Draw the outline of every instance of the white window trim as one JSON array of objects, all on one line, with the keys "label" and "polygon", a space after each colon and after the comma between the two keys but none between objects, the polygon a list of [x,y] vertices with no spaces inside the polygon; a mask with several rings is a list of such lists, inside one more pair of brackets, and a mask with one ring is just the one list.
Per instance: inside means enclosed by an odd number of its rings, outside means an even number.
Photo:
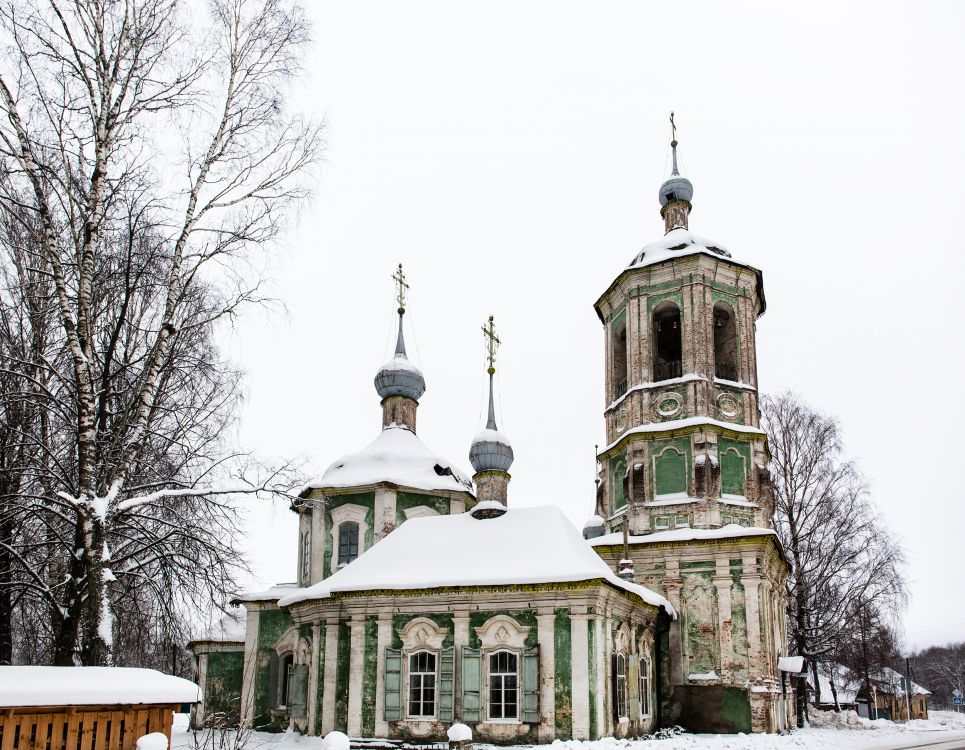
[{"label": "white window trim", "polygon": [[344,522],[356,522],[359,527],[359,556],[365,551],[365,541],[368,530],[368,525],[366,519],[368,508],[357,504],[348,503],[334,508],[329,511],[331,522],[332,551],[330,561],[330,569],[332,574],[345,565],[338,565],[339,529]]},{"label": "white window trim", "polygon": [[[639,678],[640,683],[638,688],[640,703],[640,711],[642,719],[648,719],[652,717],[651,682],[652,679],[651,674],[652,665],[649,656],[644,655],[639,657],[639,661],[641,665],[645,664],[647,669],[639,668]],[[647,688],[646,693],[643,689],[643,682],[645,678]],[[644,705],[648,709],[644,712]],[[646,703],[644,703],[644,697],[646,697]]]},{"label": "white window trim", "polygon": [[436,510],[429,506],[425,505],[419,505],[403,509],[406,520],[409,520],[415,518],[420,518],[438,516],[439,514]]},{"label": "white window trim", "polygon": [[[404,652],[405,662],[405,712],[406,720],[419,721],[435,721],[438,714],[439,704],[439,672],[441,651],[426,647],[420,647],[410,652]],[[427,653],[433,656],[435,667],[434,672],[419,672],[415,673],[425,675],[432,674],[434,678],[433,687],[434,696],[433,701],[434,713],[424,715],[413,715],[409,713],[411,684],[410,680],[411,674],[411,658],[420,653]]]},{"label": "white window trim", "polygon": [[[492,724],[517,725],[522,724],[522,670],[523,650],[502,646],[498,646],[487,651],[483,651],[482,655],[485,660],[485,677],[484,681],[485,699],[485,723]],[[490,656],[501,652],[510,653],[516,657],[516,691],[517,695],[516,708],[517,718],[493,718],[491,714],[490,693]],[[507,675],[512,673],[498,673]]]}]

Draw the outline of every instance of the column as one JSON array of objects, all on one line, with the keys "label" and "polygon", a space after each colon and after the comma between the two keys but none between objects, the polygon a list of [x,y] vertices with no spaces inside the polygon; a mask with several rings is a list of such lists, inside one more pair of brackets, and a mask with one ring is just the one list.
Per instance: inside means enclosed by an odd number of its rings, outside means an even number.
[{"label": "column", "polygon": [[247,614],[243,666],[243,678],[241,702],[241,726],[249,727],[253,724],[254,708],[255,690],[257,679],[257,642],[259,631],[259,620],[260,612],[256,609],[248,609]]},{"label": "column", "polygon": [[729,560],[726,556],[716,558],[716,574],[714,580],[717,595],[718,613],[717,625],[719,652],[719,674],[725,683],[733,683],[733,670],[731,666],[734,662],[732,620],[732,606],[730,566]]},{"label": "column", "polygon": [[591,730],[599,738],[605,736],[606,717],[607,673],[610,664],[608,643],[612,640],[609,636],[608,621],[598,615],[591,618],[591,626],[594,630],[594,637],[595,649],[592,658],[597,665],[596,672],[595,702],[596,724]]},{"label": "column", "polygon": [[309,669],[308,693],[307,697],[308,703],[308,728],[307,732],[311,735],[317,733],[317,719],[318,690],[320,677],[319,670],[319,663],[321,654],[320,635],[321,627],[315,622],[312,626],[312,651]]},{"label": "column", "polygon": [[537,636],[539,652],[539,677],[540,681],[539,700],[540,725],[538,735],[540,742],[549,743],[554,739],[555,731],[555,612],[553,608],[540,608],[537,613]]},{"label": "column", "polygon": [[325,535],[326,531],[325,525],[326,507],[322,499],[313,501],[310,526],[311,532],[311,582],[315,583],[321,580],[324,576]]},{"label": "column", "polygon": [[454,715],[457,722],[462,720],[461,705],[462,689],[462,648],[469,645],[469,610],[457,610],[453,612],[454,642]]},{"label": "column", "polygon": [[572,709],[573,739],[586,740],[590,738],[589,710],[590,693],[589,670],[589,644],[588,617],[585,607],[572,607],[570,616],[571,628]]},{"label": "column", "polygon": [[388,737],[389,726],[384,717],[385,651],[391,642],[392,630],[392,619],[390,611],[380,611],[378,615],[377,634],[377,665],[374,732],[377,737]]},{"label": "column", "polygon": [[364,637],[365,620],[363,615],[352,615],[350,623],[349,683],[348,692],[348,719],[347,734],[351,737],[361,737],[362,694],[365,642]]},{"label": "column", "polygon": [[335,729],[336,709],[336,677],[337,671],[338,619],[331,619],[326,621],[326,629],[324,663],[324,673],[322,677],[323,695],[321,727],[319,732],[322,736]]}]

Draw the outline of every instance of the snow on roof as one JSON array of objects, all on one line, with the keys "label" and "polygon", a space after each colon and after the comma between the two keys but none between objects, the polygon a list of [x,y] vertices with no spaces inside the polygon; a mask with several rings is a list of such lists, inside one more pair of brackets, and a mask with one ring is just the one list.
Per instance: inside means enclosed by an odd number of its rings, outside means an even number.
[{"label": "snow on roof", "polygon": [[[629,544],[650,544],[702,540],[711,540],[757,536],[772,536],[776,538],[777,534],[773,529],[757,527],[745,527],[734,524],[730,524],[714,529],[707,529],[683,528],[656,532],[644,535],[631,535],[628,539]],[[622,533],[616,532],[597,537],[589,541],[590,546],[605,546],[622,545],[623,541]]]},{"label": "snow on roof", "polygon": [[228,611],[212,626],[201,630],[191,641],[196,642],[207,641],[226,642],[241,642],[245,641],[246,623],[246,611],[241,607],[235,606]]},{"label": "snow on roof", "polygon": [[297,583],[281,583],[273,586],[266,590],[246,593],[236,597],[233,601],[242,602],[275,601],[299,589]]},{"label": "snow on roof", "polygon": [[[857,694],[861,687],[860,681],[853,679],[848,670],[840,664],[827,662],[820,662],[817,668],[820,688],[819,690],[818,703],[822,705],[834,705],[836,692],[838,704],[854,704],[857,699]],[[812,669],[807,669],[807,682],[813,689],[813,676]],[[832,678],[834,682],[834,690],[832,691]]]},{"label": "snow on roof", "polygon": [[310,587],[300,589],[279,601],[281,607],[305,601],[326,598],[335,593],[354,591],[427,589],[455,586],[480,586],[569,582],[602,579],[614,586],[636,595],[652,606],[662,606],[674,617],[674,610],[666,599],[644,587],[621,580],[591,548],[558,508],[551,506],[511,509],[497,518],[476,519],[470,513],[410,519],[338,572]]},{"label": "snow on roof", "polygon": [[694,426],[709,425],[747,434],[766,435],[764,431],[759,428],[741,424],[722,421],[702,416],[694,416],[680,419],[651,423],[629,429],[622,433],[612,442],[603,449],[601,453],[611,449],[627,436],[634,434],[662,432]]},{"label": "snow on roof", "polygon": [[[886,685],[896,690],[896,695],[904,695],[904,676],[891,668],[885,667],[873,678],[877,683]],[[931,692],[916,683],[912,682],[912,695],[931,695]]]},{"label": "snow on roof", "polygon": [[387,427],[367,446],[358,452],[346,455],[331,464],[322,476],[308,483],[301,492],[316,489],[347,488],[386,482],[409,488],[428,491],[450,491],[471,492],[472,486],[467,476],[445,459],[435,454],[408,428],[392,424]]},{"label": "snow on roof", "polygon": [[0,707],[135,704],[168,704],[195,703],[200,700],[199,688],[193,682],[150,669],[109,667],[0,666]]},{"label": "snow on roof", "polygon": [[632,259],[626,268],[639,268],[671,258],[700,253],[732,259],[731,253],[719,244],[698,236],[683,228],[678,227],[672,230],[659,240],[648,244]]}]

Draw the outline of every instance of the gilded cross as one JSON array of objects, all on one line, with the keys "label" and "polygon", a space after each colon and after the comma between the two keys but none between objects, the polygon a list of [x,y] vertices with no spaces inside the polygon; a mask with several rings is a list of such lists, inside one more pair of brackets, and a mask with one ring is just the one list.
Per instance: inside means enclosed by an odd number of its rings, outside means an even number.
[{"label": "gilded cross", "polygon": [[401,263],[400,262],[397,272],[392,277],[398,287],[397,296],[400,314],[404,312],[406,297],[406,290],[409,289],[409,284],[406,282],[405,277]]},{"label": "gilded cross", "polygon": [[672,141],[676,141],[676,127],[674,119],[674,112],[670,112],[670,121],[672,129]]},{"label": "gilded cross", "polygon": [[501,341],[496,334],[494,324],[494,317],[490,314],[487,325],[482,326],[482,330],[486,339],[487,351],[488,370],[489,374],[493,374],[495,370],[496,351],[501,343]]}]

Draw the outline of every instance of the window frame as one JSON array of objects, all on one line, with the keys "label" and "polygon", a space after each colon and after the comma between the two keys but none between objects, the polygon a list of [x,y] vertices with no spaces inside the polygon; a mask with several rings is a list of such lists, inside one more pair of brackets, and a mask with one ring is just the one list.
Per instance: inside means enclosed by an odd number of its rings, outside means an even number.
[{"label": "window frame", "polygon": [[307,529],[302,534],[301,557],[302,555],[301,574],[302,581],[310,580],[311,574],[311,530]]},{"label": "window frame", "polygon": [[651,680],[651,661],[649,656],[644,655],[639,658],[639,686],[640,714],[642,718],[650,718],[652,715],[652,703],[650,690]]},{"label": "window frame", "polygon": [[276,709],[288,709],[289,672],[295,665],[293,652],[287,652],[279,657],[277,677],[278,682],[276,686]]},{"label": "window frame", "polygon": [[[405,716],[407,720],[426,721],[435,721],[438,713],[439,701],[439,671],[440,653],[434,650],[421,648],[417,650],[405,653],[406,677],[405,684],[406,688],[405,699]],[[419,701],[420,709],[424,710],[426,701],[425,696],[426,687],[425,680],[431,675],[432,707],[432,713],[412,713],[413,699],[412,701],[413,677],[419,677],[420,684],[419,688],[420,696]],[[413,671],[413,659],[421,655],[425,655],[432,659],[433,671]]]},{"label": "window frame", "polygon": [[616,657],[615,692],[614,699],[617,717],[621,724],[629,720],[629,715],[627,673],[627,658],[625,654],[617,652]]},{"label": "window frame", "polygon": [[[505,648],[498,648],[487,651],[483,654],[486,660],[485,700],[486,706],[486,722],[494,723],[517,724],[521,723],[522,704],[521,699],[522,679],[521,670],[522,654],[517,650]],[[509,717],[505,716],[507,703],[505,699],[507,692],[505,683],[507,676],[515,679],[515,700],[513,704],[514,716]],[[492,659],[504,653],[514,660],[515,671],[494,671]],[[502,700],[495,705],[493,701],[493,678],[500,678],[500,692]],[[500,706],[500,716],[496,718],[493,714],[493,705]]]},{"label": "window frame", "polygon": [[[336,561],[339,568],[349,564],[359,557],[360,551],[360,525],[357,521],[351,520],[346,520],[339,524],[337,538],[338,536],[338,547],[336,551]],[[354,526],[354,545],[355,553],[351,558],[343,562],[343,533],[348,531]],[[351,550],[352,544],[350,540],[347,545],[349,550],[345,557],[351,556]]]}]

